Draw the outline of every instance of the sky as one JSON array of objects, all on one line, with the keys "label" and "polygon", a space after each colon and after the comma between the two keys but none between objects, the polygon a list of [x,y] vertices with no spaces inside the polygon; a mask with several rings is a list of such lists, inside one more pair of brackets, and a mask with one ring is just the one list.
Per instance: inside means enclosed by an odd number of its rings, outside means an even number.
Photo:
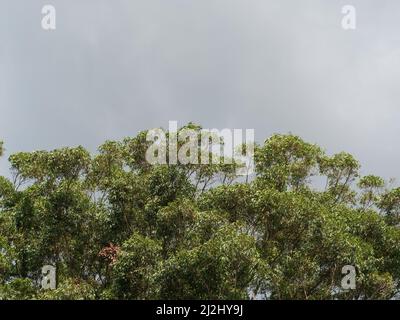
[{"label": "sky", "polygon": [[[9,170],[8,156],[14,152],[82,145],[93,152],[104,140],[135,136],[139,130],[168,126],[168,121],[175,120],[182,125],[190,121],[200,124],[205,128],[254,129],[256,140],[261,142],[274,133],[293,133],[310,142],[319,144],[330,154],[343,151],[352,153],[362,163],[362,174],[373,174],[400,179],[400,151],[398,144],[400,133],[400,2],[395,0],[301,0],[13,0],[0,0],[0,139],[5,141],[6,155],[0,161],[0,174],[7,175]],[[46,31],[41,27],[42,7],[49,4],[56,8],[56,30]],[[342,25],[342,8],[346,5],[354,5],[358,21],[355,30],[343,30]]]}]

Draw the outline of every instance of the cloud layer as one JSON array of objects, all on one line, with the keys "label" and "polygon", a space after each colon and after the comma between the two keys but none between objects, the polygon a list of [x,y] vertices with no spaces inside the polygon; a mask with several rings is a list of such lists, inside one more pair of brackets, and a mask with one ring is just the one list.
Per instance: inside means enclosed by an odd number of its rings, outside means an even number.
[{"label": "cloud layer", "polygon": [[[374,173],[387,177],[400,177],[398,139],[400,131],[400,89],[400,21],[398,17],[400,2],[394,0],[380,1],[358,0],[351,3],[357,10],[357,30],[345,32],[341,27],[341,7],[349,3],[345,1],[303,0],[126,0],[42,1],[3,0],[0,5],[0,138],[5,141],[8,155],[16,151],[54,148],[81,144],[93,151],[105,140],[135,135],[138,130],[167,125],[169,120],[177,120],[182,124],[192,120],[208,128],[254,128],[259,141],[275,132],[283,133],[292,132],[321,145],[330,153],[344,150],[352,153],[363,163],[363,174]],[[41,29],[41,8],[50,1],[57,9],[57,30],[49,33]],[[8,167],[7,159],[2,159],[0,169],[5,175]]]}]

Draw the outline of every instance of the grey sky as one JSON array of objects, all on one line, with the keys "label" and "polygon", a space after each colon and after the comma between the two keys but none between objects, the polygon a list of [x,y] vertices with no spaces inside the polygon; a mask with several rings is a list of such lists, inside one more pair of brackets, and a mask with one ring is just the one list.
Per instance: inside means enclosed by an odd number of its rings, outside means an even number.
[{"label": "grey sky", "polygon": [[[400,117],[400,2],[393,0],[338,1],[334,0],[137,0],[0,0],[0,138],[5,141],[8,155],[14,152],[83,144],[92,151],[105,140],[135,135],[139,130],[168,125],[168,120],[178,120],[181,125],[191,120],[207,128],[254,128],[257,141],[275,132],[284,133],[291,132],[320,145],[330,153],[347,150],[362,162],[364,174],[372,173],[400,179],[399,121]],[[47,32],[41,29],[41,7],[50,3],[57,8],[57,31]],[[356,7],[358,22],[356,31],[344,31],[341,27],[341,7],[349,3]],[[1,174],[6,174],[9,165],[4,157],[0,163]]]}]

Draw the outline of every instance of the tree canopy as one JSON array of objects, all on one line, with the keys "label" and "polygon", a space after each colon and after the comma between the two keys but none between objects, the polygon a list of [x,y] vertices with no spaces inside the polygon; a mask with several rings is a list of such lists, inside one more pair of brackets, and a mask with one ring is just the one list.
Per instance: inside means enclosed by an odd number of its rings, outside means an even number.
[{"label": "tree canopy", "polygon": [[[400,189],[392,188],[382,178],[372,175],[360,176],[360,164],[351,154],[343,153],[329,155],[316,145],[303,141],[299,136],[275,134],[255,147],[256,175],[245,181],[235,175],[234,165],[215,164],[203,165],[199,164],[149,165],[144,157],[149,146],[145,131],[135,137],[117,141],[106,141],[94,156],[82,147],[62,148],[52,151],[19,152],[10,156],[11,174],[0,178],[0,299],[249,299],[253,297],[268,299],[396,299],[400,288]],[[52,264],[57,269],[57,289],[44,291],[40,286],[41,267]],[[346,265],[354,266],[357,271],[355,290],[345,290],[341,287],[342,269]]]}]

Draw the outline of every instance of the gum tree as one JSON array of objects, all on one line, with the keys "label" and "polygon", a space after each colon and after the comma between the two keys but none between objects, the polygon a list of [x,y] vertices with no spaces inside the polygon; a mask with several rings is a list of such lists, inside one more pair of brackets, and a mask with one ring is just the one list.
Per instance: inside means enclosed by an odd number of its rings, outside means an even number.
[{"label": "gum tree", "polygon": [[[400,278],[400,233],[399,228],[400,190],[389,188],[383,179],[374,175],[360,176],[360,163],[351,155],[344,152],[329,156],[321,148],[294,135],[273,135],[262,144],[255,146],[256,173],[250,180],[236,177],[236,167],[219,162],[208,165],[185,163],[151,165],[145,160],[149,144],[143,131],[136,136],[119,141],[106,141],[93,156],[82,147],[17,153],[10,156],[11,173],[7,177],[0,177],[0,299],[247,299],[256,295],[268,299],[386,299],[398,297]],[[49,264],[57,267],[57,289],[49,292],[40,288],[41,267]],[[342,268],[347,265],[354,266],[357,272],[355,289],[345,291],[341,286]],[[315,178],[326,182],[325,188],[314,184]],[[201,132],[200,126],[189,123],[187,127]]]}]

